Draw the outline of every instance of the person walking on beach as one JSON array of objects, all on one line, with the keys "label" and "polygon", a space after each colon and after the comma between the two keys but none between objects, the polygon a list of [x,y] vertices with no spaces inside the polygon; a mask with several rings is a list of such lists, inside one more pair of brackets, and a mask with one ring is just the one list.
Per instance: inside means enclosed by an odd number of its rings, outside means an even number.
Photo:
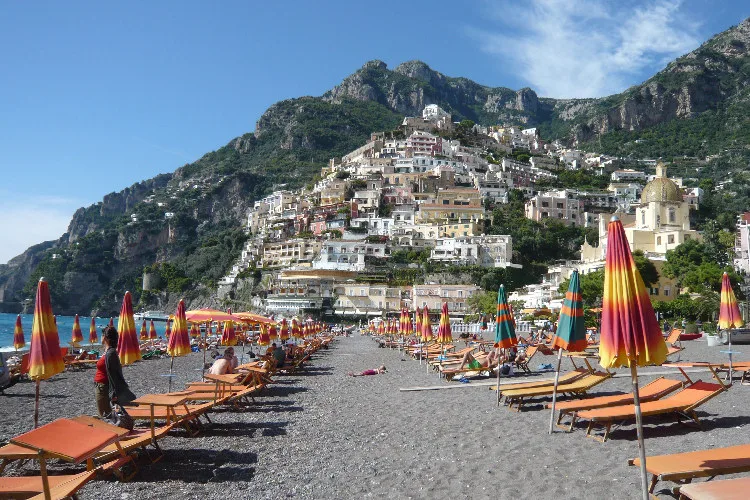
[{"label": "person walking on beach", "polygon": [[104,329],[102,336],[102,342],[106,353],[98,360],[96,365],[97,369],[94,377],[96,402],[99,415],[103,417],[109,416],[112,412],[112,402],[121,405],[126,405],[136,398],[125,381],[116,347],[118,342],[118,333],[114,327],[109,326]]}]

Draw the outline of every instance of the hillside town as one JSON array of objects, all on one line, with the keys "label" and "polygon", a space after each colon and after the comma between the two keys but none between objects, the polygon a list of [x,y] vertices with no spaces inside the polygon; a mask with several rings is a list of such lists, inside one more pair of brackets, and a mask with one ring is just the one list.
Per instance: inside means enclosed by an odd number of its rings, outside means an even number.
[{"label": "hillside town", "polygon": [[[257,202],[247,216],[246,231],[249,237],[240,259],[218,285],[229,288],[246,272],[257,269],[271,274],[265,285],[266,293],[255,298],[254,306],[270,313],[289,315],[318,312],[361,320],[417,307],[437,308],[446,301],[456,319],[472,314],[466,300],[482,290],[477,284],[433,281],[420,284],[388,281],[383,267],[396,252],[422,252],[429,262],[495,268],[521,268],[513,259],[513,241],[511,235],[487,234],[493,207],[506,202],[514,189],[524,194],[526,218],[537,221],[552,218],[570,226],[589,227],[599,231],[596,241],[585,241],[580,250],[580,260],[562,262],[550,267],[543,282],[514,291],[509,299],[522,302],[525,308],[561,308],[560,284],[577,268],[582,274],[603,269],[609,216],[616,212],[623,221],[633,251],[639,250],[660,269],[668,252],[687,240],[702,238],[690,225],[690,211],[699,208],[704,192],[699,188],[683,188],[682,179],[669,179],[666,166],[654,160],[642,160],[627,168],[619,158],[564,147],[557,142],[546,142],[536,128],[488,127],[456,121],[437,105],[427,105],[420,117],[406,117],[397,131],[373,133],[367,143],[339,158],[332,158],[313,185],[296,192],[280,188]],[[544,189],[562,170],[609,176],[609,186],[599,191],[566,188]],[[678,292],[675,281],[660,274],[658,283],[652,284],[651,295],[656,300],[671,300]],[[738,246],[744,240],[746,261],[748,253],[747,223],[739,225]],[[451,137],[459,126],[469,131],[471,145]],[[413,262],[400,265],[418,271],[420,265]]]}]

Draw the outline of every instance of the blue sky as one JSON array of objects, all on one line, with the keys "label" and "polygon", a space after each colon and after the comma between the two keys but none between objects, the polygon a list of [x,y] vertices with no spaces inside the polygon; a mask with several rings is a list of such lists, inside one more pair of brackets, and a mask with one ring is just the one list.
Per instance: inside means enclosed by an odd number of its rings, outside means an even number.
[{"label": "blue sky", "polygon": [[447,75],[468,77],[482,84],[515,88],[530,86],[546,97],[605,96],[643,81],[675,57],[691,50],[710,37],[750,16],[750,5],[741,1],[713,1],[517,0],[467,2],[382,0],[378,2],[326,1],[247,2],[141,1],[112,4],[97,2],[3,2],[0,6],[0,164],[0,264],[32,244],[61,236],[76,208],[96,202],[106,194],[162,172],[170,172],[254,128],[256,120],[269,105],[284,98],[321,94],[371,59],[383,59],[391,68],[406,60],[420,59]]}]

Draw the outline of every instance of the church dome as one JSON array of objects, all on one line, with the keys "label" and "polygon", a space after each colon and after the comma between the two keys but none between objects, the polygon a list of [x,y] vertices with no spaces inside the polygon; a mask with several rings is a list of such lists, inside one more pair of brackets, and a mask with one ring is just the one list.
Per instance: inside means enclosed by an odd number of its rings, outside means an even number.
[{"label": "church dome", "polygon": [[657,174],[655,178],[646,184],[641,195],[641,203],[658,202],[682,202],[683,200],[681,191],[677,184],[666,176],[666,167],[660,163],[657,167]]}]

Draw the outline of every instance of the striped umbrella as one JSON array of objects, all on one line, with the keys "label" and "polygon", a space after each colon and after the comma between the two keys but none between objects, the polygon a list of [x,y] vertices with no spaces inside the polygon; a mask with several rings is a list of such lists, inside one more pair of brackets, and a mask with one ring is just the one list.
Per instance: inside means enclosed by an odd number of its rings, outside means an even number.
[{"label": "striped umbrella", "polygon": [[117,350],[122,365],[126,366],[135,362],[141,359],[141,354],[140,347],[134,321],[132,303],[132,297],[129,291],[126,291],[124,296],[120,314],[118,321],[117,330],[119,336]]},{"label": "striped umbrella", "polygon": [[629,366],[631,371],[640,459],[643,498],[648,500],[648,483],[637,372],[637,366],[660,365],[666,360],[667,348],[647,291],[641,276],[635,264],[621,221],[615,216],[608,225],[600,342],[600,364],[605,368]]},{"label": "striped umbrella", "polygon": [[374,322],[375,321],[371,321],[370,320],[368,329],[370,333],[374,333],[376,332],[376,328]]},{"label": "striped umbrella", "polygon": [[153,320],[150,320],[149,328],[149,332],[148,335],[150,340],[156,340],[158,336],[156,330],[155,325]]},{"label": "striped umbrella", "polygon": [[552,410],[549,427],[549,435],[553,430],[557,391],[562,354],[562,350],[575,351],[584,350],[588,344],[586,338],[586,331],[578,271],[573,271],[563,303],[555,333],[552,340],[552,348],[558,348],[558,356],[552,402]]},{"label": "striped umbrella", "polygon": [[13,342],[15,350],[23,348],[26,344],[24,336],[23,327],[22,328],[21,314],[17,315],[14,331]]},{"label": "striped umbrella", "polygon": [[384,319],[379,322],[377,331],[378,335],[382,336],[386,334],[385,321]]},{"label": "striped umbrella", "polygon": [[64,371],[64,363],[59,341],[58,331],[54,319],[50,302],[50,294],[47,282],[42,277],[38,283],[32,327],[31,341],[29,357],[29,378],[36,382],[34,426],[38,426],[40,382]]},{"label": "striped umbrella", "polygon": [[196,323],[192,323],[190,329],[189,334],[191,338],[196,338],[200,337],[200,331],[198,326]]},{"label": "striped umbrella", "polygon": [[74,323],[72,329],[71,342],[74,346],[78,346],[83,340],[83,336],[80,324],[79,316],[80,315],[76,314],[74,319]]},{"label": "striped umbrella", "polygon": [[169,392],[171,392],[171,387],[172,383],[174,358],[184,356],[190,353],[191,349],[185,312],[185,304],[183,300],[179,301],[175,317],[174,322],[167,346],[167,353],[171,358],[170,364],[169,385]]},{"label": "striped umbrella", "polygon": [[168,339],[170,335],[171,329],[171,324],[170,326],[171,320],[167,320],[165,327],[165,339]]},{"label": "striped umbrella", "polygon": [[186,311],[186,320],[190,323],[205,323],[225,321],[239,321],[239,318],[229,313],[213,309],[198,309],[196,310],[192,310]]},{"label": "striped umbrella", "polygon": [[260,324],[260,334],[257,341],[258,345],[262,346],[266,346],[270,345],[271,341],[267,326],[264,324]]},{"label": "striped umbrella", "polygon": [[221,339],[221,344],[227,346],[233,346],[237,344],[237,339],[236,337],[234,325],[232,321],[226,321],[224,324],[224,328]]},{"label": "striped umbrella", "polygon": [[734,328],[739,328],[744,325],[744,321],[741,316],[728,274],[725,271],[722,278],[722,283],[720,299],[720,308],[718,326],[723,330],[727,330],[729,366],[729,376],[730,384],[733,384],[733,367],[731,341],[731,330]]},{"label": "striped umbrella", "polygon": [[297,339],[302,338],[301,329],[297,318],[296,317],[292,319],[291,328],[291,334],[293,338]]},{"label": "striped umbrella", "polygon": [[452,342],[452,334],[449,315],[448,306],[447,302],[443,302],[441,312],[440,321],[437,334],[437,342],[442,344],[446,344]]},{"label": "striped umbrella", "polygon": [[504,285],[500,285],[498,292],[497,307],[495,322],[495,342],[498,344],[497,347],[505,349],[510,348],[518,344],[518,341],[515,334],[515,326],[506,297]]},{"label": "striped umbrella", "polygon": [[98,338],[96,326],[95,321],[95,317],[92,316],[90,325],[89,334],[89,343],[93,345],[98,343]]},{"label": "striped umbrella", "polygon": [[109,327],[114,327],[114,318],[112,317],[111,316],[108,324]]},{"label": "striped umbrella", "polygon": [[422,312],[418,306],[417,305],[415,312],[415,332],[418,337],[421,337],[422,331]]},{"label": "striped umbrella", "polygon": [[[278,338],[279,338],[277,328],[275,323],[271,323],[267,328],[268,334],[269,339],[273,339],[274,340]],[[262,322],[260,325],[265,326]]]},{"label": "striped umbrella", "polygon": [[487,315],[482,315],[481,320],[481,330],[484,331],[488,330],[488,320]]},{"label": "striped umbrella", "polygon": [[429,309],[426,305],[423,307],[422,328],[421,337],[423,342],[427,342],[433,340],[433,335],[431,322],[429,314]]},{"label": "striped umbrella", "polygon": [[143,341],[144,340],[148,340],[148,334],[147,323],[145,319],[142,322],[141,328],[139,334],[139,340]]},{"label": "striped umbrella", "polygon": [[286,318],[283,318],[281,324],[280,329],[280,333],[279,337],[281,341],[286,341],[290,338],[289,326],[287,322]]}]

